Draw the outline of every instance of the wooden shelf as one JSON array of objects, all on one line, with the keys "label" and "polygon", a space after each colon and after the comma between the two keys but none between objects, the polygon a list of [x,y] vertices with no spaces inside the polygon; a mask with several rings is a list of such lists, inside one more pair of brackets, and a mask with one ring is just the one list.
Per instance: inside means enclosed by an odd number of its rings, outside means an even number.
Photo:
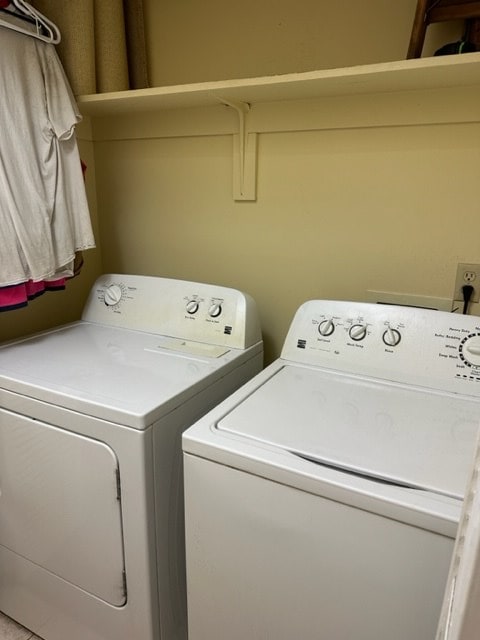
[{"label": "wooden shelf", "polygon": [[212,106],[226,100],[251,104],[339,96],[386,93],[472,86],[480,84],[480,52],[460,55],[436,57],[283,75],[162,87],[100,94],[79,96],[77,100],[82,113],[89,116],[99,117],[146,111]]},{"label": "wooden shelf", "polygon": [[256,200],[257,150],[257,135],[269,132],[304,131],[366,127],[403,126],[480,122],[480,53],[472,53],[283,75],[173,86],[82,96],[78,98],[80,110],[87,117],[82,125],[83,138],[95,141],[130,140],[188,136],[233,135],[233,195],[235,200]]}]

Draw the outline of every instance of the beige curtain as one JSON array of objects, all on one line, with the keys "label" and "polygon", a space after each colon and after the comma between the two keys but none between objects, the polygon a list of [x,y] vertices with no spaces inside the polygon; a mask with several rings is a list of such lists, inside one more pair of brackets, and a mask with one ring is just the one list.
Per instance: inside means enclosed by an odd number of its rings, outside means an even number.
[{"label": "beige curtain", "polygon": [[142,0],[76,0],[68,2],[61,0],[34,0],[30,3],[43,13],[59,27],[62,35],[62,40],[57,49],[75,95],[109,92],[148,87]]}]

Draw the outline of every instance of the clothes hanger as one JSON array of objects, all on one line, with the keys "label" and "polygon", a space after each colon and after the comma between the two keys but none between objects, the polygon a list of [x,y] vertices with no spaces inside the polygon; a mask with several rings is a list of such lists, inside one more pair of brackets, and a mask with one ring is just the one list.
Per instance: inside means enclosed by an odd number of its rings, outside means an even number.
[{"label": "clothes hanger", "polygon": [[0,15],[0,25],[16,31],[36,38],[49,43],[58,44],[61,40],[61,35],[58,27],[41,13],[24,0],[12,0],[7,7],[3,7],[1,11],[4,16],[10,15],[27,20],[36,26],[36,30],[25,28],[18,24],[5,18]]},{"label": "clothes hanger", "polygon": [[24,12],[27,16],[31,16],[35,21],[45,28],[47,32],[51,35],[51,42],[54,44],[58,44],[61,40],[61,33],[57,26],[44,15],[30,4],[24,0],[13,0],[13,4],[20,12]]},{"label": "clothes hanger", "polygon": [[[4,16],[0,15],[0,26],[22,33],[53,44],[56,38],[53,30],[47,25],[41,24],[37,16],[35,18],[29,10],[28,13],[20,12],[17,7],[10,3],[7,4],[3,3],[0,6],[0,12]],[[24,27],[16,21],[8,19],[10,16],[27,22],[35,27],[35,29]]]}]

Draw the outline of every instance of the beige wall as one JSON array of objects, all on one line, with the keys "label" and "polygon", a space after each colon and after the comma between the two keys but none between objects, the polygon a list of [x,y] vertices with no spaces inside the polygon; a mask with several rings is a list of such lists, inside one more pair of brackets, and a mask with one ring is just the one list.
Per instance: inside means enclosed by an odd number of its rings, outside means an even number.
[{"label": "beige wall", "polygon": [[[224,79],[260,76],[405,59],[417,0],[339,0],[333,3],[322,0],[243,0],[239,2],[215,0],[144,0],[151,86],[156,86]],[[459,24],[432,25],[428,30],[424,53],[429,55],[441,44],[455,40],[458,36]]]}]

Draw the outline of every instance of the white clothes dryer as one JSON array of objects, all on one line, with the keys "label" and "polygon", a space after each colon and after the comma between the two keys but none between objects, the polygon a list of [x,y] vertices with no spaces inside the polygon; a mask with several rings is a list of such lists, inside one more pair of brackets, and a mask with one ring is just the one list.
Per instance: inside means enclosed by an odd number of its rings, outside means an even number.
[{"label": "white clothes dryer", "polygon": [[184,459],[189,639],[274,640],[432,640],[435,636],[468,474],[471,466],[480,418],[480,318],[434,311],[339,301],[310,301],[301,307],[293,320],[280,358],[187,430],[183,436]]},{"label": "white clothes dryer", "polygon": [[186,620],[181,432],[262,368],[263,350],[256,306],[250,297],[238,291],[217,286],[159,278],[128,275],[104,275],[95,283],[80,321],[4,345],[0,349],[0,610],[47,640],[174,640],[186,638]]}]

